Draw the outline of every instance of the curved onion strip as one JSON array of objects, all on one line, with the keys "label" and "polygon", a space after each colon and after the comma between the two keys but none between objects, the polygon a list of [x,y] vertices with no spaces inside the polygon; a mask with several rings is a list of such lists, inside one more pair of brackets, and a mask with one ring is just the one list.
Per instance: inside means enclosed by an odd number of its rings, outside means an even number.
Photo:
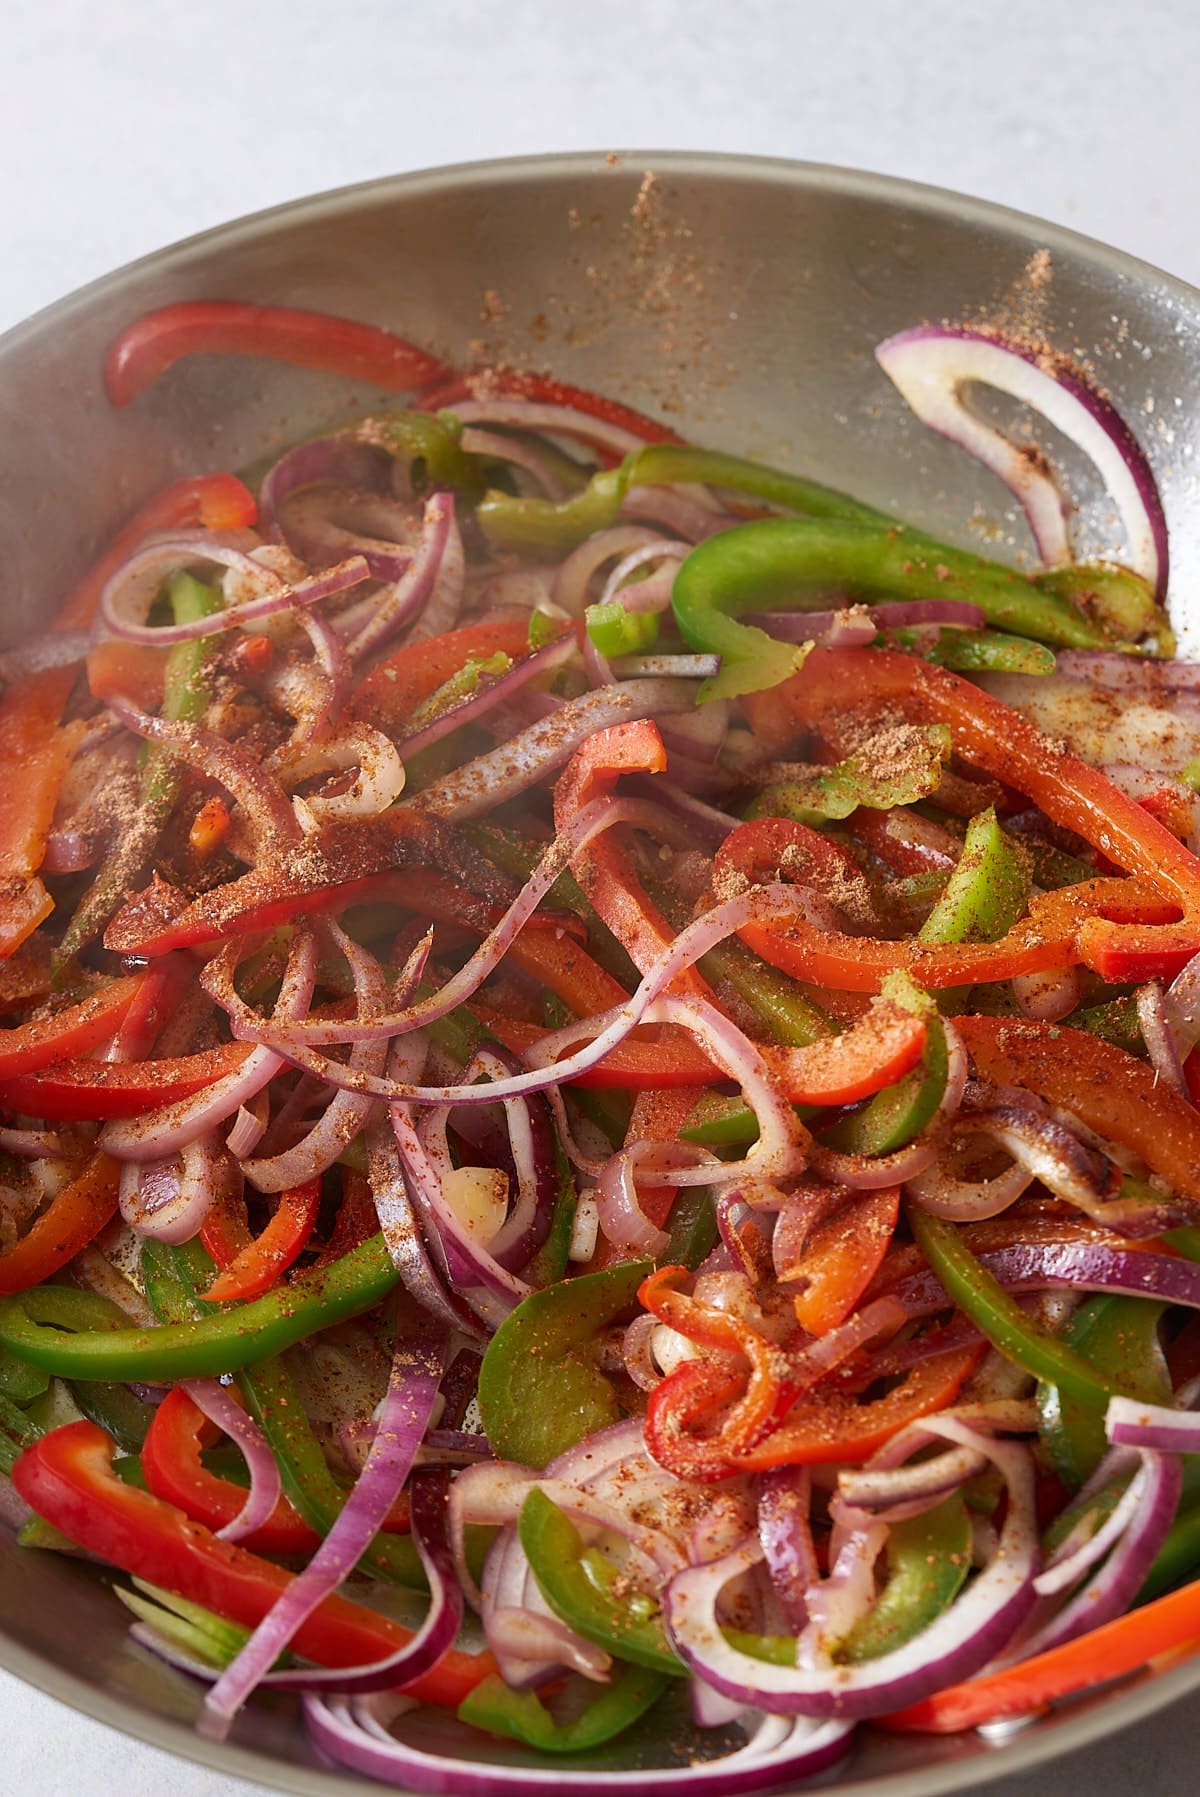
[{"label": "curved onion strip", "polygon": [[319,740],[289,745],[269,759],[270,770],[293,785],[321,774],[358,769],[353,783],[345,790],[329,796],[319,792],[292,799],[292,807],[306,833],[313,833],[322,823],[374,816],[387,809],[405,788],[405,768],[395,744],[384,733],[367,723],[351,720]]},{"label": "curved onion strip", "polygon": [[122,1166],[119,1187],[119,1203],[122,1219],[140,1234],[174,1245],[193,1239],[213,1205],[231,1162],[212,1128],[184,1143],[175,1155],[138,1164],[130,1159]]},{"label": "curved onion strip", "polygon": [[641,1209],[637,1189],[637,1177],[652,1167],[654,1172],[665,1176],[681,1166],[713,1165],[713,1157],[700,1148],[681,1142],[638,1141],[617,1152],[601,1169],[596,1187],[600,1231],[614,1247],[636,1254],[660,1255],[669,1243],[668,1233],[652,1224]]},{"label": "curved onion strip", "polygon": [[167,752],[226,787],[245,813],[257,841],[265,847],[277,838],[293,846],[301,840],[301,832],[288,797],[250,751],[200,727],[171,721],[145,713],[124,698],[115,697],[110,701],[113,712],[129,730],[146,740],[160,744]]},{"label": "curved onion strip", "polygon": [[[623,557],[628,560],[630,551],[662,554],[661,545],[668,540],[643,526],[620,525],[592,534],[566,556],[555,573],[550,595],[552,602],[573,618],[582,619],[592,579],[607,562]],[[605,594],[611,596],[606,585]]]},{"label": "curved onion strip", "polygon": [[761,1477],[758,1516],[759,1540],[772,1584],[788,1625],[798,1634],[808,1621],[807,1593],[820,1577],[810,1520],[812,1481],[808,1466],[781,1466],[767,1470]]},{"label": "curved onion strip", "polygon": [[[154,540],[138,548],[107,581],[100,598],[100,615],[110,635],[151,645],[168,646],[245,626],[289,608],[303,608],[340,593],[368,578],[369,570],[364,558],[356,554],[328,569],[291,585],[243,551],[233,549],[202,533],[183,534]],[[164,576],[178,568],[199,562],[209,562],[234,570],[254,581],[258,597],[180,625],[149,626],[144,620]]]},{"label": "curved onion strip", "polygon": [[308,741],[320,736],[341,713],[348,695],[351,677],[351,665],[340,638],[323,614],[311,609],[298,612],[299,623],[312,642],[315,668],[320,672],[323,689],[320,703],[313,707],[293,736],[293,740]]},{"label": "curved onion strip", "polygon": [[1200,1453],[1200,1413],[1145,1403],[1138,1400],[1118,1396],[1110,1399],[1106,1415],[1106,1430],[1109,1441],[1116,1445],[1174,1453]]},{"label": "curved onion strip", "polygon": [[[370,1121],[366,1131],[369,1182],[381,1231],[404,1288],[424,1312],[467,1335],[478,1337],[485,1333],[478,1318],[457,1295],[446,1288],[427,1251],[393,1133],[389,1125],[381,1118]],[[416,1045],[420,1039],[410,1036],[404,1046]]]},{"label": "curved onion strip", "polygon": [[[1117,1248],[1099,1240],[1032,1244],[980,1253],[979,1260],[1009,1292],[1020,1293],[1059,1289],[1117,1292],[1200,1309],[1200,1267],[1180,1258],[1143,1249]],[[936,1276],[924,1270],[899,1281],[890,1291],[904,1303],[911,1318],[923,1317],[948,1308],[950,1301]],[[1138,1405],[1139,1414],[1147,1414],[1151,1407]],[[1145,1445],[1168,1445],[1146,1441]]]},{"label": "curved onion strip", "polygon": [[535,401],[498,396],[492,399],[482,397],[455,401],[452,408],[454,415],[463,425],[488,424],[573,438],[625,455],[644,446],[644,440],[623,427],[564,405],[544,404]]},{"label": "curved onion strip", "polygon": [[577,647],[573,634],[568,632],[541,648],[516,660],[511,668],[478,687],[475,692],[449,706],[443,713],[397,742],[397,753],[406,759],[429,747],[466,723],[475,722],[509,700],[528,683],[558,670],[576,654]]},{"label": "curved onion strip", "polygon": [[378,446],[344,436],[318,439],[297,445],[274,464],[262,481],[259,502],[262,527],[275,541],[284,542],[305,560],[318,562],[350,552],[363,555],[375,580],[399,579],[412,555],[405,545],[373,541],[331,524],[319,530],[306,530],[303,511],[284,511],[285,501],[306,488],[325,486],[382,497],[391,491],[392,457]]},{"label": "curved onion strip", "polygon": [[1137,1017],[1143,1040],[1151,1062],[1164,1082],[1184,1096],[1188,1097],[1188,1086],[1177,1041],[1172,1028],[1162,981],[1152,980],[1138,989],[1136,996]]},{"label": "curved onion strip", "polygon": [[446,1797],[494,1797],[511,1791],[514,1797],[533,1791],[562,1791],[567,1780],[572,1792],[600,1797],[657,1797],[665,1789],[735,1797],[813,1775],[834,1763],[847,1749],[850,1725],[830,1721],[813,1727],[799,1721],[767,1716],[759,1719],[747,1744],[720,1759],[664,1768],[586,1770],[578,1767],[482,1764],[412,1746],[397,1738],[386,1724],[405,1708],[404,1700],[322,1700],[310,1695],[304,1699],[305,1720],[317,1746],[335,1762],[387,1784]]},{"label": "curved onion strip", "polygon": [[456,508],[450,519],[447,534],[429,598],[420,613],[410,634],[410,641],[426,640],[449,631],[458,623],[466,595],[466,557]]},{"label": "curved onion strip", "polygon": [[216,1379],[183,1380],[183,1387],[203,1414],[236,1444],[246,1463],[251,1481],[246,1500],[238,1515],[216,1532],[220,1539],[236,1542],[251,1534],[271,1517],[281,1494],[281,1479],[274,1455],[257,1423],[235,1399],[230,1391]]},{"label": "curved onion strip", "polygon": [[681,562],[689,552],[690,545],[657,535],[626,553],[611,571],[600,594],[599,604],[618,600],[630,612],[663,612],[669,607],[676,569],[670,567],[661,569],[659,575],[630,583],[632,575],[645,566],[659,562]]},{"label": "curved onion strip", "polygon": [[344,1581],[377,1533],[409,1475],[433,1411],[444,1366],[445,1340],[397,1338],[387,1392],[367,1461],[351,1495],[308,1565],[292,1579],[230,1666],[207,1694],[200,1725],[201,1733],[223,1737],[234,1715],[317,1606]]},{"label": "curved onion strip", "polygon": [[464,430],[460,440],[463,451],[469,455],[508,463],[523,470],[532,477],[544,496],[556,501],[566,498],[566,488],[549,461],[527,442],[517,437],[473,427]]},{"label": "curved onion strip", "polygon": [[977,1671],[1008,1643],[1035,1601],[1033,1586],[1038,1550],[1032,1461],[1024,1447],[979,1436],[952,1417],[931,1417],[923,1425],[934,1434],[961,1445],[976,1446],[999,1467],[1008,1488],[1008,1507],[994,1558],[955,1602],[907,1644],[875,1659],[854,1665],[812,1664],[779,1667],[752,1658],[730,1645],[717,1620],[721,1591],[731,1579],[751,1570],[763,1557],[757,1538],[710,1565],[687,1569],[672,1580],[665,1593],[664,1618],[672,1642],[690,1667],[722,1693],[774,1713],[850,1719],[879,1714],[922,1698]]},{"label": "curved onion strip", "polygon": [[375,595],[370,615],[345,639],[345,652],[353,663],[418,618],[431,595],[455,524],[455,498],[451,492],[435,492],[426,501],[420,542],[410,561],[398,579]]},{"label": "curved onion strip", "polygon": [[[97,1145],[117,1159],[145,1162],[164,1158],[227,1118],[257,1095],[286,1064],[286,1058],[266,1047],[256,1047],[239,1069],[214,1082],[197,1096],[181,1100],[139,1117],[111,1122],[102,1128]],[[316,978],[317,958],[315,938],[311,930],[300,925],[293,941],[273,1017],[281,1025],[295,1021],[310,1004]]]},{"label": "curved onion strip", "polygon": [[1062,364],[1050,372],[1039,361],[1035,350],[963,327],[924,326],[900,333],[877,346],[876,359],[922,422],[966,450],[1005,482],[1024,510],[1042,559],[1051,566],[1072,560],[1063,499],[1041,458],[992,427],[968,408],[962,393],[968,383],[979,382],[1012,396],[1043,416],[1093,462],[1118,512],[1127,541],[1121,560],[1148,581],[1161,599],[1167,587],[1168,557],[1166,522],[1155,479],[1146,457],[1114,407],[1086,384],[1079,373]]}]

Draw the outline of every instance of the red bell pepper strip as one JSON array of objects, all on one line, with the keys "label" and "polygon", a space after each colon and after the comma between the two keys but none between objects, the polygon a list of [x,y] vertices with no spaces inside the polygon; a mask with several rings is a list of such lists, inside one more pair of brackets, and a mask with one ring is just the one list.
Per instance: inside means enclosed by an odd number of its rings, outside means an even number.
[{"label": "red bell pepper strip", "polygon": [[798,674],[771,692],[748,696],[746,703],[756,734],[768,750],[819,723],[823,712],[857,706],[894,709],[911,718],[950,725],[959,755],[1030,798],[1052,821],[1073,831],[1136,880],[1088,882],[1037,898],[1025,919],[995,944],[881,945],[876,939],[827,936],[799,919],[783,932],[747,931],[752,947],[773,941],[775,963],[801,976],[870,991],[889,966],[908,965],[923,985],[939,987],[1082,963],[1112,982],[1174,976],[1200,947],[1200,861],[1138,803],[999,700],[950,671],[890,651],[815,649]]},{"label": "red bell pepper strip", "polygon": [[[611,829],[594,840],[574,864],[577,877],[598,914],[625,948],[640,971],[645,972],[655,958],[673,941],[676,933],[644,891],[626,851]],[[580,810],[611,793],[621,772],[662,772],[666,766],[666,752],[658,728],[651,720],[638,720],[599,730],[570,760],[555,789],[555,825],[560,834],[567,831]],[[673,992],[712,999],[711,991],[694,968],[689,968],[672,982]]]},{"label": "red bell pepper strip", "polygon": [[56,1274],[109,1222],[118,1207],[119,1165],[109,1157],[100,1153],[54,1198],[48,1208],[37,1217],[27,1232],[0,1255],[0,1294],[7,1295],[27,1290]]},{"label": "red bell pepper strip", "polygon": [[972,1059],[982,1078],[1002,1084],[1022,1086],[1069,1112],[1102,1137],[1132,1151],[1179,1196],[1200,1202],[1200,1110],[1160,1078],[1153,1068],[1097,1035],[1060,1026],[976,1015],[955,1020]]},{"label": "red bell pepper strip", "polygon": [[525,399],[534,403],[567,407],[631,432],[647,443],[681,443],[685,440],[665,424],[604,395],[533,372],[514,369],[489,369],[461,375],[452,374],[423,391],[415,403],[421,410],[453,410],[456,403],[469,398],[498,396]]},{"label": "red bell pepper strip", "polygon": [[900,1192],[897,1186],[876,1191],[850,1194],[831,1214],[817,1223],[806,1243],[799,1261],[788,1270],[789,1287],[794,1281],[802,1286],[794,1300],[796,1319],[811,1336],[820,1337],[848,1318],[880,1267],[890,1245],[899,1215]]},{"label": "red bell pepper strip", "polygon": [[[215,1532],[228,1525],[240,1514],[246,1499],[246,1490],[206,1468],[201,1458],[201,1446],[213,1444],[220,1433],[181,1386],[171,1390],[155,1411],[140,1457],[150,1492]],[[253,1551],[269,1555],[311,1554],[319,1545],[320,1537],[297,1513],[286,1496],[281,1496],[268,1520],[244,1539],[242,1545]]]},{"label": "red bell pepper strip", "polygon": [[954,1685],[902,1710],[873,1719],[879,1725],[895,1732],[954,1733],[1010,1717],[1026,1715],[1088,1688],[1139,1671],[1160,1658],[1200,1647],[1200,1582],[1193,1582],[1056,1648],[998,1671]]},{"label": "red bell pepper strip", "polygon": [[43,860],[61,786],[84,729],[82,721],[63,726],[59,722],[74,680],[74,669],[61,667],[33,675],[9,688],[0,701],[0,764],[8,776],[0,785],[0,959],[13,953],[54,907],[45,887],[35,878]]},{"label": "red bell pepper strip", "polygon": [[[679,1130],[685,1125],[706,1089],[703,1085],[666,1088],[660,1085],[637,1091],[625,1139],[625,1146],[641,1141],[672,1142],[678,1139]],[[665,1185],[645,1187],[639,1194],[641,1211],[654,1226],[665,1229],[678,1192],[677,1186]],[[589,1270],[596,1270],[637,1257],[633,1251],[616,1245],[601,1234]]]},{"label": "red bell pepper strip", "polygon": [[217,300],[184,302],[148,313],[126,329],[110,347],[105,361],[104,382],[111,404],[123,408],[181,358],[197,354],[251,355],[342,375],[393,391],[410,391],[447,378],[451,371],[442,360],[382,328],[315,311],[279,306]]},{"label": "red bell pepper strip", "polygon": [[405,645],[372,670],[356,689],[348,706],[352,716],[397,736],[416,707],[472,660],[485,658],[500,652],[517,659],[529,652],[528,613],[488,618],[445,634]]},{"label": "red bell pepper strip", "polygon": [[[25,1450],[13,1467],[12,1479],[22,1497],[36,1512],[78,1544],[110,1564],[253,1630],[290,1584],[294,1575],[236,1544],[226,1543],[169,1503],[120,1481],[111,1468],[116,1445],[102,1429],[84,1420],[53,1431]],[[343,1667],[366,1665],[400,1651],[412,1638],[412,1632],[384,1616],[335,1594],[325,1599],[297,1631],[293,1643],[296,1653],[320,1666]],[[409,1687],[412,1696],[455,1708],[482,1678],[497,1670],[489,1652],[476,1655],[451,1649],[435,1667]]]},{"label": "red bell pepper strip", "polygon": [[158,712],[162,705],[166,667],[171,650],[117,639],[108,639],[94,645],[89,651],[87,659],[88,686],[95,698],[105,702],[115,696],[129,699],[145,711]]},{"label": "red bell pepper strip", "polygon": [[787,1464],[862,1463],[908,1424],[949,1405],[986,1348],[983,1343],[932,1357],[915,1365],[899,1384],[882,1396],[865,1402],[829,1381],[815,1387],[793,1406],[781,1424],[759,1444],[736,1455],[732,1461],[738,1471],[754,1471]]},{"label": "red bell pepper strip", "polygon": [[676,1476],[700,1483],[721,1482],[737,1475],[721,1448],[721,1420],[746,1387],[746,1372],[703,1358],[689,1358],[684,1361],[649,1394],[644,1429],[647,1450],[658,1464]]},{"label": "red bell pepper strip", "polygon": [[199,526],[216,532],[254,525],[258,517],[257,502],[242,482],[229,473],[187,477],[171,484],[146,499],[76,586],[57,616],[55,630],[86,630],[94,620],[102,591],[110,577],[144,540],[154,532]]},{"label": "red bell pepper strip", "polygon": [[36,1018],[10,1029],[0,1030],[0,1081],[36,1071],[87,1052],[101,1044],[116,1031],[141,988],[145,974],[136,974],[112,981],[83,1000],[49,1017]]},{"label": "red bell pepper strip", "polygon": [[209,1303],[257,1298],[270,1289],[305,1248],[316,1224],[321,1195],[321,1178],[317,1176],[280,1194],[275,1212],[257,1237],[251,1238],[244,1222],[221,1206],[214,1206],[201,1229],[201,1240],[220,1270],[203,1296]]},{"label": "red bell pepper strip", "polygon": [[0,1106],[15,1113],[57,1121],[105,1120],[140,1115],[168,1103],[193,1096],[226,1075],[235,1071],[253,1050],[249,1043],[233,1042],[189,1056],[137,1062],[104,1062],[83,1058],[66,1060],[46,1070],[19,1074],[0,1080]]}]

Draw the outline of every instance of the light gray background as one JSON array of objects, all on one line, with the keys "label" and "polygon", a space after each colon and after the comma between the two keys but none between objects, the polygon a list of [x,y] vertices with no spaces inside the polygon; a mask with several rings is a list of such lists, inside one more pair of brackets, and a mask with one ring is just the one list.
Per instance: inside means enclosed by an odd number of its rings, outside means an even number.
[{"label": "light gray background", "polygon": [[[805,158],[905,175],[1008,203],[1107,240],[1200,284],[1200,229],[1195,199],[1200,13],[1193,1],[1009,0],[986,6],[960,0],[486,0],[192,0],[0,0],[0,226],[0,329],[124,261],[230,217],[319,189],[425,165],[521,152],[610,147],[718,149]],[[1,1789],[31,1797],[251,1797],[254,1789],[128,1741],[0,1674]],[[1041,1772],[988,1785],[979,1797],[1066,1797],[1086,1788],[1101,1797],[1176,1797],[1197,1788],[1189,1741],[1196,1719],[1179,1710]]]}]

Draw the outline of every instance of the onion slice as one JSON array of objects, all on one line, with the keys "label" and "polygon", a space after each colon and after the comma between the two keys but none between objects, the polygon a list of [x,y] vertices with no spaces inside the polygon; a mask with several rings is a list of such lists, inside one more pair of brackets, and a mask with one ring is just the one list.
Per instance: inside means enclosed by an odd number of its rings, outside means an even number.
[{"label": "onion slice", "polygon": [[901,332],[877,346],[876,359],[923,423],[967,451],[1004,482],[1024,510],[1042,560],[1051,567],[1073,560],[1062,495],[1046,468],[1041,454],[1003,434],[970,410],[962,391],[969,383],[985,384],[1025,403],[1068,438],[1094,464],[1116,508],[1126,538],[1122,561],[1149,582],[1161,600],[1167,588],[1168,552],[1165,515],[1150,463],[1115,408],[1085,382],[1080,373],[1061,360],[1050,371],[1040,350],[966,327],[925,326]]}]

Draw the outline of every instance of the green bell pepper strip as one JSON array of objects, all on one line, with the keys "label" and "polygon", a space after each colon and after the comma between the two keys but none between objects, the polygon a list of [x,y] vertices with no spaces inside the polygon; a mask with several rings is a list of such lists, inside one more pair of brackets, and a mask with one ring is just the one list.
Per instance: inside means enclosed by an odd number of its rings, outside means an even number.
[{"label": "green bell pepper strip", "polygon": [[72,1392],[79,1409],[84,1416],[104,1429],[126,1453],[135,1454],[140,1452],[154,1414],[153,1407],[138,1399],[126,1384],[104,1381],[81,1381],[72,1385]]},{"label": "green bell pepper strip", "polygon": [[19,1406],[6,1396],[0,1395],[0,1471],[6,1476],[11,1473],[12,1466],[24,1448],[43,1434],[44,1430],[25,1413]]},{"label": "green bell pepper strip", "polygon": [[450,487],[473,504],[484,492],[484,471],[480,460],[461,449],[462,423],[450,412],[435,413],[403,411],[376,416],[349,434],[384,450],[405,465],[408,484],[413,493],[420,494]]},{"label": "green bell pepper strip", "polygon": [[493,1674],[479,1683],[459,1707],[457,1719],[485,1731],[514,1739],[545,1752],[567,1754],[593,1749],[612,1739],[644,1714],[660,1696],[669,1682],[666,1677],[635,1665],[627,1665],[609,1686],[601,1688],[600,1693],[572,1723],[558,1724],[534,1692],[514,1690]]},{"label": "green bell pepper strip", "polygon": [[741,613],[775,608],[812,609],[833,589],[859,599],[962,599],[980,606],[991,625],[1062,646],[1095,647],[1109,642],[1105,633],[1068,601],[1044,591],[1015,571],[909,533],[904,527],[810,518],[802,520],[764,520],[737,527],[700,543],[683,562],[674,581],[672,603],[679,632],[692,650],[721,654],[721,671],[699,688],[699,700],[735,696],[775,686],[787,678],[804,662],[805,646],[785,643],[739,620]]},{"label": "green bell pepper strip", "polygon": [[712,1190],[707,1187],[690,1187],[680,1189],[671,1210],[668,1225],[669,1242],[663,1253],[664,1264],[681,1265],[696,1271],[716,1244],[718,1229]]},{"label": "green bell pepper strip", "polygon": [[1028,864],[1018,845],[1001,830],[993,807],[970,819],[961,855],[942,893],[917,937],[922,944],[996,941],[1003,937],[1027,910],[1031,883]]},{"label": "green bell pepper strip", "polygon": [[0,1397],[16,1405],[28,1403],[46,1390],[49,1382],[49,1375],[5,1351],[0,1351]]},{"label": "green bell pepper strip", "polygon": [[1044,571],[1037,576],[1038,586],[1081,607],[1100,619],[1109,634],[1118,644],[1135,643],[1147,639],[1145,650],[1156,657],[1172,658],[1176,651],[1176,638],[1165,612],[1157,604],[1150,584],[1127,568],[1088,562]]},{"label": "green bell pepper strip", "polygon": [[1055,1383],[1069,1396],[1104,1410],[1110,1396],[1123,1391],[1122,1385],[1108,1374],[1092,1368],[1074,1348],[1035,1326],[1015,1301],[969,1250],[955,1226],[929,1213],[910,1200],[905,1212],[912,1234],[925,1259],[945,1289],[949,1298],[980,1330],[1001,1354],[1039,1379]]},{"label": "green bell pepper strip", "polygon": [[565,554],[594,532],[612,524],[630,487],[685,483],[705,483],[813,517],[846,519],[877,526],[893,524],[889,516],[833,488],[750,460],[701,447],[653,444],[632,452],[618,468],[597,473],[579,493],[557,502],[538,497],[513,498],[505,494],[489,493],[478,508],[478,519],[485,536],[494,547],[530,554],[556,557]]},{"label": "green bell pepper strip", "polygon": [[874,1094],[861,1109],[845,1117],[821,1137],[823,1143],[841,1152],[874,1156],[888,1155],[911,1141],[933,1119],[945,1092],[949,1066],[945,1032],[940,1018],[931,1005],[922,1062],[900,1080]]},{"label": "green bell pepper strip", "polygon": [[931,644],[919,629],[904,627],[888,632],[894,643],[934,664],[962,672],[999,672],[1043,676],[1054,672],[1056,664],[1052,651],[1029,637],[994,631],[951,628],[941,630]]},{"label": "green bell pepper strip", "polygon": [[1135,994],[1129,994],[1098,1005],[1086,1007],[1075,1013],[1067,1020],[1071,1026],[1085,1030],[1131,1053],[1141,1053],[1144,1048]]},{"label": "green bell pepper strip", "polygon": [[635,1305],[638,1288],[653,1267],[650,1261],[635,1261],[580,1276],[530,1293],[502,1323],[484,1354],[477,1393],[484,1430],[497,1457],[540,1467],[600,1428],[620,1420],[622,1413],[614,1387],[591,1353],[595,1335]]},{"label": "green bell pepper strip", "polygon": [[845,1663],[863,1663],[903,1646],[947,1609],[961,1590],[971,1566],[971,1527],[965,1501],[956,1493],[921,1515],[892,1524],[885,1549],[887,1579],[872,1608],[853,1627],[834,1651],[834,1658]]},{"label": "green bell pepper strip", "polygon": [[[114,1584],[113,1589],[120,1602],[138,1619],[152,1627],[169,1642],[188,1654],[220,1671],[229,1665],[249,1640],[251,1631],[144,1581],[134,1579],[135,1591]],[[284,1655],[276,1664],[288,1662],[291,1656]]]},{"label": "green bell pepper strip", "polygon": [[[1093,1294],[1085,1298],[1063,1328],[1059,1339],[1082,1356],[1094,1371],[1111,1376],[1131,1396],[1155,1405],[1171,1404],[1171,1382],[1157,1330],[1166,1305],[1158,1302],[1124,1295]],[[1039,1435],[1051,1465],[1069,1490],[1078,1490],[1096,1469],[1108,1448],[1103,1406],[1079,1400],[1048,1381],[1038,1386]]]},{"label": "green bell pepper strip", "polygon": [[1200,1503],[1180,1511],[1170,1529],[1135,1600],[1135,1606],[1144,1604],[1191,1580],[1200,1568]]},{"label": "green bell pepper strip", "polygon": [[[54,959],[56,968],[62,969],[103,930],[131,890],[140,884],[183,783],[183,765],[160,746],[148,745],[143,751],[139,806],[133,828],[117,834],[96,876],[67,927]],[[207,672],[219,639],[208,637],[178,643],[170,649],[165,669],[162,716],[169,721],[191,723],[201,720],[212,696]],[[176,572],[165,585],[175,624],[191,623],[223,609],[221,593],[185,572]]]},{"label": "green bell pepper strip", "polygon": [[814,767],[802,777],[772,785],[760,792],[746,809],[746,819],[776,816],[791,818],[811,826],[848,817],[861,806],[884,811],[925,800],[936,791],[952,748],[950,732],[944,725],[913,728],[913,753],[896,772],[876,766],[869,752],[857,752],[828,767]]},{"label": "green bell pepper strip", "polygon": [[626,655],[645,653],[654,647],[658,640],[659,620],[654,613],[629,611],[618,599],[601,603],[591,603],[585,606],[584,618],[586,630],[594,647],[602,656],[611,659]]},{"label": "green bell pepper strip", "polygon": [[586,1545],[576,1525],[536,1486],[524,1499],[518,1523],[519,1538],[542,1593],[549,1606],[575,1633],[609,1651],[614,1657],[671,1676],[687,1676],[687,1669],[668,1642],[658,1605],[640,1593],[630,1593],[617,1568],[602,1552]]},{"label": "green bell pepper strip", "polygon": [[556,1196],[549,1235],[529,1265],[528,1276],[531,1284],[548,1286],[563,1278],[569,1265],[569,1250],[574,1228],[578,1197],[574,1172],[559,1135],[557,1124],[553,1124],[555,1155]]},{"label": "green bell pepper strip", "polygon": [[[51,1288],[41,1287],[0,1301],[0,1344],[22,1359],[69,1379],[165,1382],[232,1372],[279,1352],[308,1335],[371,1309],[393,1289],[399,1279],[380,1233],[375,1235],[332,1264],[311,1270],[251,1303],[231,1305],[200,1318],[149,1329],[125,1328],[84,1323],[78,1333],[69,1334],[49,1325],[42,1296]],[[91,1295],[71,1292],[72,1299]]]},{"label": "green bell pepper strip", "polygon": [[483,678],[500,676],[512,667],[512,658],[502,650],[486,657],[469,658],[459,669],[415,707],[403,726],[405,736],[413,735],[476,692]]}]

